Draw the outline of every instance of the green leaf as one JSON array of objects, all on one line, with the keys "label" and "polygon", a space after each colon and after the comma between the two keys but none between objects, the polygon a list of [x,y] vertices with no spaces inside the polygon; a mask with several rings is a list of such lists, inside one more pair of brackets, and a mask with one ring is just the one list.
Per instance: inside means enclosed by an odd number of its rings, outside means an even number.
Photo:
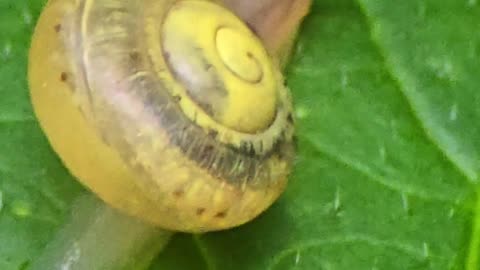
[{"label": "green leaf", "polygon": [[[480,202],[478,198],[480,159],[480,99],[480,30],[480,3],[474,0],[413,1],[359,0],[317,0],[302,29],[297,50],[287,76],[295,101],[298,124],[299,152],[295,171],[286,192],[274,206],[253,222],[232,230],[196,236],[179,233],[155,262],[151,269],[417,269],[448,270],[457,269],[480,270]],[[76,196],[84,191],[63,167],[50,148],[34,118],[28,98],[26,72],[28,44],[36,20],[45,0],[8,0],[0,3],[0,138],[2,148],[0,156],[0,269],[13,270],[25,268],[39,253],[65,219]]]}]

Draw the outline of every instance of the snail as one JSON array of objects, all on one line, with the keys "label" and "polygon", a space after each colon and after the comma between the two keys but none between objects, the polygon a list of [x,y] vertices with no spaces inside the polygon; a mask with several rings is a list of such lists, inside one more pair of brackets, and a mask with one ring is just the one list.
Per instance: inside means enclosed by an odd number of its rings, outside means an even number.
[{"label": "snail", "polygon": [[285,188],[294,156],[294,123],[291,98],[278,65],[252,30],[233,13],[218,3],[198,0],[50,0],[40,17],[32,41],[29,58],[29,79],[31,99],[36,116],[52,147],[72,174],[110,206],[166,230],[188,232],[203,232],[226,229],[244,224],[262,213],[278,198]]},{"label": "snail", "polygon": [[[32,269],[144,269],[165,246],[174,231],[199,233],[230,228],[247,222],[266,210],[285,189],[295,150],[293,142],[294,128],[291,99],[279,69],[284,65],[297,28],[311,0],[188,0],[49,0],[39,20],[33,36],[29,59],[29,80],[32,104],[41,126],[54,150],[73,175],[115,210],[93,198],[74,203],[72,217],[33,263]],[[263,8],[272,6],[272,14]],[[290,10],[300,5],[303,9]]]}]

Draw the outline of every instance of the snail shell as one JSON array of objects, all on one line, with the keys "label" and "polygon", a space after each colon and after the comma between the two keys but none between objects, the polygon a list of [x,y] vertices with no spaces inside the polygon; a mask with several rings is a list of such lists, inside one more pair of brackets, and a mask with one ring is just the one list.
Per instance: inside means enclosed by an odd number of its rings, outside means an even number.
[{"label": "snail shell", "polygon": [[110,205],[170,231],[201,232],[228,228],[242,224],[257,216],[272,204],[284,190],[294,154],[291,100],[280,73],[259,40],[237,17],[221,6],[207,1],[137,0],[50,0],[41,15],[33,37],[29,59],[29,79],[32,101],[36,115],[53,148],[73,175]]}]

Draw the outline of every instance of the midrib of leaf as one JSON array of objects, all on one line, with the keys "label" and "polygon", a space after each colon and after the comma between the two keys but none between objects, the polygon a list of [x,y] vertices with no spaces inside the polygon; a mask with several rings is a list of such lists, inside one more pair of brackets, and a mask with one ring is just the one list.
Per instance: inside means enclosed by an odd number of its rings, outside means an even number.
[{"label": "midrib of leaf", "polygon": [[370,37],[374,46],[377,48],[379,54],[383,58],[385,69],[390,75],[393,81],[396,82],[398,88],[409,106],[413,116],[417,121],[422,130],[424,135],[445,157],[464,177],[467,183],[474,185],[476,193],[475,200],[476,200],[474,209],[472,211],[472,224],[471,237],[465,261],[465,270],[478,270],[480,267],[479,263],[480,249],[480,202],[479,198],[480,194],[480,188],[475,184],[476,180],[473,173],[474,169],[463,166],[461,162],[462,158],[451,152],[438,141],[433,132],[429,132],[432,126],[426,125],[410,97],[405,90],[407,86],[403,84],[402,76],[398,73],[390,59],[388,49],[382,46],[379,30],[374,27],[379,24],[375,22],[375,18],[369,14],[367,7],[363,4],[361,0],[356,0],[364,17],[370,33]]}]

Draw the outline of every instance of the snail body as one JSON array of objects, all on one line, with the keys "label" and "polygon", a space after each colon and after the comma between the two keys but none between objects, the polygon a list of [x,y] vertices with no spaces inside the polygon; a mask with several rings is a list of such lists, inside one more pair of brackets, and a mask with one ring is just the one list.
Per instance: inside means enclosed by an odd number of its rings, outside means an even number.
[{"label": "snail body", "polygon": [[50,0],[39,19],[31,45],[29,67],[29,79],[32,103],[39,122],[54,150],[72,174],[107,203],[120,210],[166,229],[175,231],[202,232],[229,228],[240,225],[259,215],[277,199],[285,187],[294,155],[292,106],[288,90],[284,87],[282,77],[258,38],[234,15],[219,5],[206,1],[142,0]]}]

